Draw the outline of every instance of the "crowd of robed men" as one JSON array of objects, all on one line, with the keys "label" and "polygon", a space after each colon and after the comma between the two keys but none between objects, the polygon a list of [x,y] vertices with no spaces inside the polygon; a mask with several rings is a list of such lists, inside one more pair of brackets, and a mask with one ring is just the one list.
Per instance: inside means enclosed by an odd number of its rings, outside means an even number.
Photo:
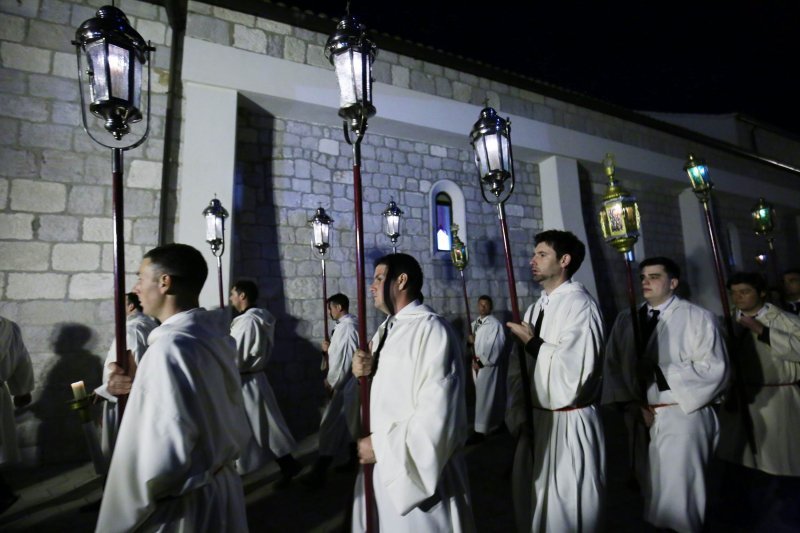
[{"label": "crowd of robed men", "polygon": [[[451,325],[423,301],[423,275],[419,263],[407,254],[390,254],[377,261],[370,291],[376,308],[387,316],[364,351],[358,349],[357,321],[344,294],[333,295],[326,304],[336,324],[330,340],[322,345],[328,356],[323,383],[328,397],[320,426],[319,454],[306,484],[323,485],[327,468],[343,454],[347,463],[372,464],[376,526],[383,531],[471,531],[475,529],[463,450],[469,434],[464,390],[467,378],[475,381],[476,399],[473,441],[503,426],[517,439],[511,485],[518,531],[602,531],[606,490],[605,442],[599,404],[614,404],[624,415],[628,429],[631,467],[644,498],[644,519],[656,527],[678,531],[701,531],[706,513],[710,461],[716,449],[727,466],[726,479],[749,483],[734,494],[743,520],[753,519],[772,490],[797,494],[800,458],[793,448],[800,431],[800,317],[766,301],[766,286],[759,274],[733,274],[728,283],[736,309],[735,339],[727,338],[712,313],[677,296],[681,270],[671,259],[656,256],[639,263],[644,304],[638,309],[639,336],[629,312],[619,313],[607,340],[598,303],[573,276],[585,258],[585,246],[570,232],[551,230],[536,235],[530,271],[543,292],[520,323],[506,323],[521,353],[505,358],[505,327],[493,316],[490,296],[479,297],[479,318],[470,325],[468,360]],[[111,459],[96,531],[165,529],[247,531],[241,476],[277,459],[282,473],[277,485],[285,486],[302,468],[292,455],[295,445],[264,372],[274,341],[275,318],[257,305],[259,288],[250,281],[236,281],[229,296],[237,313],[228,330],[213,313],[199,308],[198,296],[208,274],[205,260],[195,248],[174,243],[151,250],[143,257],[134,291],[127,296],[129,372],[113,362],[113,345],[99,396],[104,398],[103,447]],[[13,430],[13,409],[2,402],[22,405],[33,387],[32,369],[15,323],[0,319],[0,378],[8,384],[0,393],[4,431]],[[357,390],[359,377],[370,379],[370,435],[359,437]],[[360,471],[354,491],[351,530],[365,531],[368,504]],[[800,308],[800,272],[784,274],[786,309]],[[123,422],[117,422],[116,397],[129,394]],[[13,454],[4,433],[2,462]],[[506,403],[497,402],[506,379]]]}]

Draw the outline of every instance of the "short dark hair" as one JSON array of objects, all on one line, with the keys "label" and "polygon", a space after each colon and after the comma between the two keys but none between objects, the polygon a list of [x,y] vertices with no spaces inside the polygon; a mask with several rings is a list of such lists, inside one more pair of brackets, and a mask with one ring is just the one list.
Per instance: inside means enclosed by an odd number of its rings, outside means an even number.
[{"label": "short dark hair", "polygon": [[793,274],[800,275],[800,267],[794,267],[783,271],[782,276],[788,275],[789,274]]},{"label": "short dark hair", "polygon": [[768,285],[763,275],[756,272],[737,272],[732,274],[728,280],[726,285],[729,290],[731,289],[733,285],[744,284],[749,285],[755,289],[760,294],[767,293]]},{"label": "short dark hair", "polygon": [[137,311],[142,312],[143,310],[139,297],[133,292],[127,292],[126,295],[126,300],[128,305],[133,305]]},{"label": "short dark hair", "polygon": [[257,285],[253,281],[241,279],[235,282],[232,287],[237,293],[243,294],[249,303],[254,304],[256,303],[259,297],[259,291]]},{"label": "short dark hair", "polygon": [[177,243],[171,243],[151,249],[142,258],[150,260],[154,270],[160,274],[168,274],[172,279],[173,286],[177,291],[193,297],[199,296],[208,274],[208,268],[204,257],[198,250],[189,245]]},{"label": "short dark hair", "polygon": [[568,231],[556,230],[546,230],[535,235],[535,244],[545,243],[555,251],[557,259],[561,259],[564,255],[569,254],[572,259],[566,269],[568,277],[571,278],[581,265],[585,257],[585,245],[572,233]]},{"label": "short dark hair", "polygon": [[410,255],[402,253],[392,253],[379,258],[375,263],[375,267],[382,265],[387,266],[386,278],[384,284],[384,300],[391,314],[395,313],[390,290],[391,282],[398,278],[402,274],[406,274],[408,278],[407,286],[407,290],[411,298],[422,300],[421,290],[423,285],[424,277],[421,267],[416,259]]},{"label": "short dark hair", "polygon": [[647,258],[639,263],[639,270],[641,271],[648,266],[662,266],[667,274],[670,278],[680,280],[681,271],[679,266],[672,259],[661,256]]},{"label": "short dark hair", "polygon": [[491,297],[488,295],[484,294],[480,296],[479,296],[478,300],[481,301],[481,300],[488,301],[489,304],[492,309],[493,309],[493,301]]},{"label": "short dark hair", "polygon": [[337,293],[329,297],[327,301],[328,306],[335,304],[340,306],[345,312],[349,312],[349,298],[345,295],[341,293]]}]

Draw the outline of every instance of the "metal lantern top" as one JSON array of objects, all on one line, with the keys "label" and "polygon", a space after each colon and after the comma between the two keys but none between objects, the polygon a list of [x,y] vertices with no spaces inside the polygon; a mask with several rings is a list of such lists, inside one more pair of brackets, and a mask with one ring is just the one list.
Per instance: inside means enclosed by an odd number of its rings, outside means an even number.
[{"label": "metal lantern top", "polygon": [[688,175],[694,192],[701,201],[707,201],[709,197],[713,184],[710,178],[708,168],[703,159],[695,159],[693,154],[689,153],[687,161],[684,168]]},{"label": "metal lantern top", "polygon": [[390,200],[389,204],[382,214],[384,218],[384,231],[393,243],[396,243],[400,235],[400,226],[401,216],[404,212],[400,210],[394,200]]},{"label": "metal lantern top", "polygon": [[458,225],[454,224],[451,227],[452,234],[451,257],[453,264],[458,271],[462,271],[466,268],[469,259],[466,245],[458,236]]},{"label": "metal lantern top", "polygon": [[615,164],[613,154],[607,154],[603,161],[606,174],[609,180],[608,187],[603,197],[603,206],[599,213],[599,220],[605,241],[621,253],[626,254],[630,253],[638,239],[640,226],[640,216],[636,198],[625,189],[621,187],[615,178]]},{"label": "metal lantern top", "polygon": [[118,8],[111,6],[104,6],[97,11],[95,17],[85,21],[77,30],[74,43],[78,58],[79,80],[82,80],[81,63],[81,52],[85,53],[86,68],[85,72],[89,79],[91,103],[89,107],[92,114],[105,120],[104,126],[118,141],[129,132],[129,124],[142,121],[141,102],[142,68],[148,61],[150,52],[154,50],[129,23],[125,14]]},{"label": "metal lantern top", "polygon": [[339,83],[340,93],[340,105],[339,116],[350,121],[353,126],[357,126],[377,112],[372,103],[372,66],[377,50],[375,44],[366,37],[365,26],[354,17],[348,15],[339,21],[335,31],[329,38],[325,47],[325,54],[335,69]]},{"label": "metal lantern top", "polygon": [[757,204],[752,208],[751,213],[754,232],[758,235],[768,235],[774,230],[775,212],[773,205],[765,201],[764,197],[760,197]]},{"label": "metal lantern top", "polygon": [[[475,160],[479,175],[482,194],[486,201],[492,203],[501,203],[508,199],[513,191],[514,184],[513,161],[510,136],[510,120],[499,117],[494,109],[486,106],[482,111],[470,134],[470,142],[473,148]],[[511,185],[507,190],[505,182],[511,178]]]},{"label": "metal lantern top", "polygon": [[316,211],[314,217],[308,221],[312,229],[312,246],[321,257],[325,256],[330,247],[329,237],[330,231],[330,226],[333,221],[321,206]]},{"label": "metal lantern top", "polygon": [[202,211],[206,221],[206,241],[211,247],[212,252],[215,256],[221,255],[224,250],[224,221],[229,215],[227,211],[222,205],[219,199],[215,198],[210,201],[208,206]]}]

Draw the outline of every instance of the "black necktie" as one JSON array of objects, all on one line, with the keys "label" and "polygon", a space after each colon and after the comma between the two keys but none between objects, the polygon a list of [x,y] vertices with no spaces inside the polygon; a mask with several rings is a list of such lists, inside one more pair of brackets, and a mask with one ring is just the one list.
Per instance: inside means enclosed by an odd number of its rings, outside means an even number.
[{"label": "black necktie", "polygon": [[544,309],[542,309],[539,314],[537,318],[536,323],[534,327],[534,338],[539,338],[543,320],[544,313]]},{"label": "black necktie", "polygon": [[[649,340],[656,328],[660,311],[654,309],[650,311],[649,315],[645,312],[645,316],[647,316],[647,319],[643,321],[642,334],[642,351],[647,345]],[[644,311],[647,308],[643,308]]]}]

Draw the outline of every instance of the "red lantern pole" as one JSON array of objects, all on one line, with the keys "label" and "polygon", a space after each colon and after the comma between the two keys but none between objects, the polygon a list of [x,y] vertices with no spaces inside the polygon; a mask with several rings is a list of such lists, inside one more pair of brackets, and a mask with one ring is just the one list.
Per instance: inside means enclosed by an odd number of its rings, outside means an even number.
[{"label": "red lantern pole", "polygon": [[[325,260],[323,257],[321,260],[322,280],[322,293],[323,307],[324,329],[324,339],[327,345],[330,340],[328,316],[329,318],[327,299],[328,299],[327,294],[326,267]],[[328,370],[328,354],[327,350],[323,350],[324,370]]]},{"label": "red lantern pole", "polygon": [[[116,362],[127,374],[130,369],[128,368],[125,302],[125,277],[124,239],[123,164],[123,150],[115,147],[112,151],[112,219],[114,230],[113,240],[114,252],[114,311]],[[118,416],[121,421],[125,408],[128,395],[118,396]]]}]

